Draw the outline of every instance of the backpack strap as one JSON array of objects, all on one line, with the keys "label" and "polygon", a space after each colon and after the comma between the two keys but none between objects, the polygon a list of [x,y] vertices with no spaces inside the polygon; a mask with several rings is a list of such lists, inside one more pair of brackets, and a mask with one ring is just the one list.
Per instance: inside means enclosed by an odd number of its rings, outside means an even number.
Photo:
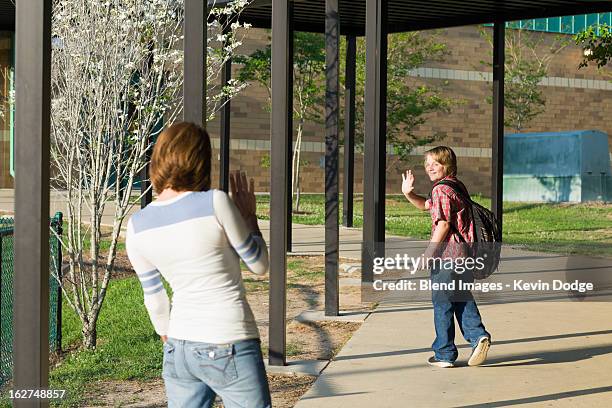
[{"label": "backpack strap", "polygon": [[[435,183],[433,187],[435,187],[438,185],[446,185],[452,188],[454,192],[458,195],[458,197],[468,205],[472,212],[472,201],[469,195],[459,183],[454,182],[450,180],[441,180]],[[451,222],[449,224],[459,238],[461,242],[467,242],[463,237],[454,224]],[[428,199],[431,199],[431,191],[428,196]]]},{"label": "backpack strap", "polygon": [[458,196],[461,199],[467,204],[471,206],[473,202],[467,191],[460,184],[450,180],[445,180],[443,179],[434,184],[433,188],[438,185],[446,185],[452,188],[453,190]]}]

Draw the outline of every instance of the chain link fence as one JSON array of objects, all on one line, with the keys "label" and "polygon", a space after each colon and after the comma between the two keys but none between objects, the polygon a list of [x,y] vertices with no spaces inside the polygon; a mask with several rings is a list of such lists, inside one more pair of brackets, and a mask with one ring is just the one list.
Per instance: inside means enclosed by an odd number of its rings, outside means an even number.
[{"label": "chain link fence", "polygon": [[[14,248],[14,219],[9,217],[0,217],[0,386],[4,385],[12,376],[13,363],[12,359],[14,326],[13,307]],[[49,309],[49,346],[51,352],[61,350],[61,289],[58,282],[58,276],[61,280],[61,265],[62,261],[61,244],[58,236],[62,235],[62,213],[58,211],[50,221],[50,226],[57,236],[52,231],[49,239],[50,249],[50,257],[49,298],[50,302]]]}]

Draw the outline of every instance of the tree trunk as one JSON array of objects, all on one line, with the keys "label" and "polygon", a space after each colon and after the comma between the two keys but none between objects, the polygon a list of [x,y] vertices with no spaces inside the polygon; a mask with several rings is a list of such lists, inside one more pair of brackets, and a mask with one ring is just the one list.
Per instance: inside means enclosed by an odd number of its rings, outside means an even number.
[{"label": "tree trunk", "polygon": [[84,324],[82,328],[83,343],[84,349],[92,350],[96,348],[97,340],[97,328],[95,323],[93,324]]},{"label": "tree trunk", "polygon": [[296,177],[297,173],[296,169],[297,155],[297,150],[298,146],[297,141],[293,144],[292,165],[292,174],[291,189],[292,197],[295,193],[296,189]]},{"label": "tree trunk", "polygon": [[300,195],[300,177],[301,151],[301,147],[303,128],[303,119],[300,119],[297,131],[296,146],[295,150],[296,152],[295,157],[296,155],[295,170],[295,192],[296,196],[295,205],[295,212],[299,211]]}]

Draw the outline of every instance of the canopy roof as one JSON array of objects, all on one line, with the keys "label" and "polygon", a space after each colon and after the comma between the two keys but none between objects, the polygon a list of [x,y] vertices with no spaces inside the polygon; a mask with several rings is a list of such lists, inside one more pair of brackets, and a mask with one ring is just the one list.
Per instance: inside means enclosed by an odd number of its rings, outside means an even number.
[{"label": "canopy roof", "polygon": [[[396,32],[438,28],[503,21],[521,20],[525,19],[612,11],[612,0],[388,0],[388,32]],[[325,0],[293,0],[295,29],[301,31],[324,32],[325,16]],[[339,0],[341,34],[365,35],[365,8],[366,0]],[[242,13],[241,20],[262,28],[271,28],[272,0],[253,0],[251,5]],[[0,30],[14,30],[14,6],[12,0],[0,0]],[[209,4],[223,5],[230,0],[208,0]]]},{"label": "canopy roof", "polygon": [[[497,21],[508,21],[558,16],[612,11],[612,1],[588,0],[388,0],[388,32],[398,32],[486,23]],[[301,31],[324,32],[325,18],[325,0],[293,0],[294,8],[294,29]],[[365,12],[366,0],[339,0],[341,34],[365,35]],[[241,20],[252,24],[256,27],[271,28],[271,0],[256,0],[242,13]]]},{"label": "canopy roof", "polygon": [[0,30],[14,31],[15,23],[15,7],[12,0],[0,0]]}]

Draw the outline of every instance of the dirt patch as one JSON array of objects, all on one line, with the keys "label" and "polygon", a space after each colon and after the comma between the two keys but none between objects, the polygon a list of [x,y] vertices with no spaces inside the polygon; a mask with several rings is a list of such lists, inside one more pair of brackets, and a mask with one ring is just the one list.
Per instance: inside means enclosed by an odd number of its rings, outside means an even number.
[{"label": "dirt patch", "polygon": [[[122,279],[136,276],[129,259],[123,251],[118,253],[115,259],[114,266],[111,279]],[[84,253],[84,258],[85,272],[88,277],[91,273],[91,259],[88,255]],[[98,269],[99,271],[99,278],[101,279],[104,273],[104,266],[106,262],[106,256],[100,256]],[[67,271],[69,260],[69,256],[63,255],[63,264],[64,278],[67,279]]]},{"label": "dirt patch", "polygon": [[[294,318],[306,309],[322,310],[324,303],[324,256],[292,256],[287,258],[287,360],[328,360],[334,357],[361,324],[352,322],[326,321],[300,323]],[[164,385],[161,379],[150,381],[105,381],[92,384],[86,394],[87,407],[102,407],[113,406],[151,408],[167,406]],[[258,276],[244,270],[243,276],[248,298],[259,328],[264,356],[267,358],[268,333],[269,323],[268,315],[269,305],[269,276]],[[274,407],[287,408],[293,407],[298,400],[310,387],[317,378],[309,376],[300,376],[268,374],[269,381]],[[341,310],[366,311],[371,309],[372,304],[361,304],[360,286],[340,286]],[[127,257],[122,251],[118,254],[116,263],[119,269],[112,277],[120,279],[135,276]],[[340,277],[355,277],[341,270]],[[340,259],[340,263],[354,263],[354,260]],[[219,402],[216,407],[223,407]]]},{"label": "dirt patch", "polygon": [[289,323],[287,328],[289,343],[289,351],[292,352],[297,349],[296,355],[301,360],[329,360],[338,353],[341,348],[350,338],[353,332],[359,328],[360,323],[330,321],[301,323],[294,320]]},{"label": "dirt patch", "polygon": [[268,379],[272,397],[272,406],[276,408],[289,408],[293,407],[303,394],[309,389],[316,379],[315,377],[307,376],[294,376],[272,375],[268,375]]},{"label": "dirt patch", "polygon": [[[87,399],[88,403],[81,406],[85,408],[118,407],[141,408],[160,408],[167,407],[167,401],[163,381],[160,379],[147,382],[131,381],[111,381],[99,382],[92,385]],[[316,378],[309,376],[289,376],[269,374],[268,379],[272,397],[272,405],[276,408],[291,408],[310,387]],[[223,408],[222,402],[218,399],[214,408]]]},{"label": "dirt patch", "polygon": [[121,256],[117,256],[115,260],[113,272],[112,278],[122,278],[136,276],[136,274],[133,269],[131,264],[127,256],[122,254]]},{"label": "dirt patch", "polygon": [[156,408],[167,407],[167,401],[164,389],[163,380],[160,379],[147,382],[135,381],[105,381],[92,384],[89,390],[86,401],[86,408],[115,406],[139,408]]}]

